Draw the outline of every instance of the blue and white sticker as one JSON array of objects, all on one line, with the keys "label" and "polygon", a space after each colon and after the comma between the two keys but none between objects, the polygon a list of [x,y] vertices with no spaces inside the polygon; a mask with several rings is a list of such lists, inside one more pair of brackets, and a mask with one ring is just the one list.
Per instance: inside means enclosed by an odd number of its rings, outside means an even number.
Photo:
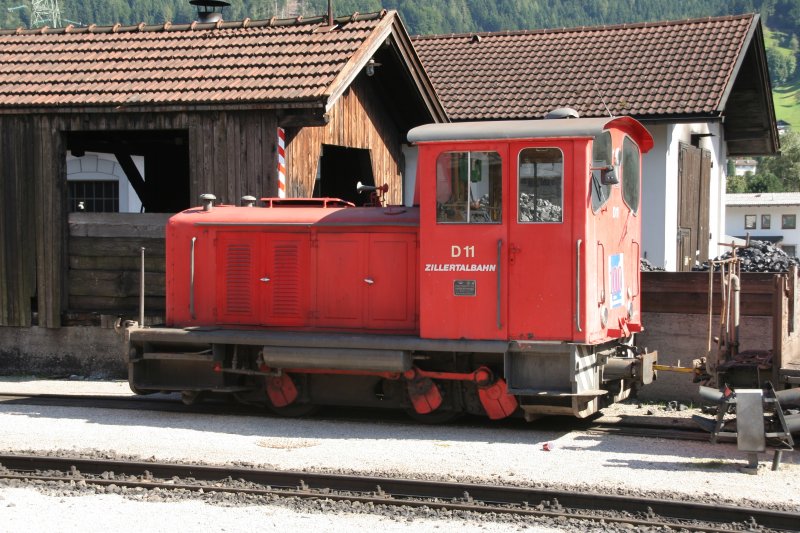
[{"label": "blue and white sticker", "polygon": [[610,298],[610,307],[613,309],[624,305],[624,254],[620,253],[609,257],[609,276]]}]

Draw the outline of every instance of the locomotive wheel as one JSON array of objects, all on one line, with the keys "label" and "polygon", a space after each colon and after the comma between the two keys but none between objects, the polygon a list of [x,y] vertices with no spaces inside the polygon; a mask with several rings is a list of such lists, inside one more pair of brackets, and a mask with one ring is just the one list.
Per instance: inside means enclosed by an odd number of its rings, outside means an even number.
[{"label": "locomotive wheel", "polygon": [[418,422],[435,425],[436,424],[445,424],[457,420],[463,416],[464,412],[442,409],[438,409],[430,413],[422,414],[418,413],[412,408],[410,409],[406,409],[406,413],[413,419]]},{"label": "locomotive wheel", "polygon": [[267,405],[268,401],[263,393],[254,393],[251,391],[246,392],[236,392],[232,393],[232,398],[237,402],[243,405],[246,405],[264,408]]},{"label": "locomotive wheel", "polygon": [[292,404],[282,407],[277,407],[268,402],[267,405],[270,410],[278,416],[290,418],[298,418],[310,416],[316,413],[319,409],[318,405],[301,403]]},{"label": "locomotive wheel", "polygon": [[130,385],[130,388],[133,393],[137,395],[148,395],[156,393],[160,391],[149,389],[138,389],[140,388],[133,386],[135,385]]},{"label": "locomotive wheel", "polygon": [[205,396],[204,391],[190,391],[181,391],[181,399],[183,404],[189,406],[193,405],[197,403],[202,402]]}]

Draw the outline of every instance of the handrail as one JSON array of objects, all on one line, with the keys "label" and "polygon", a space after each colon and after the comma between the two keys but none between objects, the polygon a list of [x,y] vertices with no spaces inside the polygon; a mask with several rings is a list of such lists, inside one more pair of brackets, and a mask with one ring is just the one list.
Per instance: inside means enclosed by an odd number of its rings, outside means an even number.
[{"label": "handrail", "polygon": [[190,294],[189,298],[190,314],[191,318],[196,319],[195,312],[195,245],[197,238],[193,237],[191,241],[190,270]]},{"label": "handrail", "polygon": [[581,305],[581,299],[580,295],[581,287],[580,279],[581,273],[581,249],[582,239],[578,239],[576,245],[576,305],[575,316],[577,331],[582,332],[580,319]]},{"label": "handrail", "polygon": [[502,255],[502,239],[498,239],[497,244],[497,265],[496,269],[497,275],[497,304],[496,315],[497,329],[502,329],[502,295],[501,291],[502,287],[501,263]]}]

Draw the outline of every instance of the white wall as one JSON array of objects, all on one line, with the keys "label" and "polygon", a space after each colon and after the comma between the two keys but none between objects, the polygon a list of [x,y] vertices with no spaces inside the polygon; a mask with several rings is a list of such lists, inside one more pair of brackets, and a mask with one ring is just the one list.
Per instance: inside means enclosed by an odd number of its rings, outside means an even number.
[{"label": "white wall", "polygon": [[[76,157],[68,152],[66,157],[67,179],[71,181],[75,180],[84,181],[119,181],[119,212],[140,212],[142,206],[138,196],[129,182],[122,168],[117,161],[113,154],[88,152],[82,157]],[[133,161],[142,177],[145,178],[144,165],[144,156],[132,156]]]},{"label": "white wall", "polygon": [[650,124],[646,126],[654,139],[654,148],[643,156],[643,256],[652,263],[669,271],[676,270],[678,198],[678,181],[680,142],[691,144],[691,134],[709,134],[713,136],[700,138],[700,147],[710,151],[712,164],[710,179],[709,218],[709,256],[714,257],[720,254],[718,243],[725,232],[725,218],[724,196],[725,188],[724,141],[719,123],[693,123],[689,124]]},{"label": "white wall", "polygon": [[[643,155],[642,164],[642,229],[643,233],[642,242],[642,255],[656,266],[664,266],[668,243],[672,243],[672,252],[670,256],[673,270],[675,253],[674,242],[675,238],[674,231],[668,236],[666,229],[670,223],[670,219],[667,213],[666,205],[674,205],[674,201],[668,202],[668,189],[670,180],[664,178],[668,175],[667,164],[668,159],[667,150],[668,146],[669,126],[665,124],[646,125],[654,140],[654,146],[651,151]],[[676,191],[671,191],[672,197],[676,196]],[[674,216],[671,226],[674,227]]]},{"label": "white wall", "polygon": [[[779,245],[792,245],[797,247],[800,253],[800,205],[792,206],[728,206],[726,213],[726,232],[732,236],[744,236],[749,232],[752,238],[757,239],[761,236],[783,236],[783,240]],[[796,214],[797,229],[792,230],[786,229],[781,229],[781,219],[784,214]],[[745,215],[756,215],[756,229],[744,229]],[[761,218],[762,213],[771,215],[770,229],[762,229]]]},{"label": "white wall", "polygon": [[414,195],[416,180],[418,160],[418,147],[404,144],[402,148],[402,152],[404,157],[404,161],[402,173],[403,191],[403,200],[404,205],[409,207],[413,206]]},{"label": "white wall", "polygon": [[709,230],[711,234],[709,240],[709,258],[717,257],[727,250],[719,246],[725,234],[725,214],[726,208],[725,203],[727,164],[727,149],[724,137],[724,130],[720,122],[705,124],[707,130],[713,136],[704,138],[700,141],[700,147],[711,151],[712,167],[710,173],[710,197]]}]

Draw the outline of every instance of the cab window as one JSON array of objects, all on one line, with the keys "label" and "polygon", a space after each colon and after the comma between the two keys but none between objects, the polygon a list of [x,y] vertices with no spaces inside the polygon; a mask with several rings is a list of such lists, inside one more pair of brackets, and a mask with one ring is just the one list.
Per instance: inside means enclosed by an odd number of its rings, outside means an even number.
[{"label": "cab window", "polygon": [[623,144],[622,179],[623,184],[623,198],[626,204],[634,214],[638,213],[640,198],[640,152],[638,147],[635,142],[628,137],[625,137]]},{"label": "cab window", "polygon": [[486,151],[474,151],[472,152],[447,152],[440,154],[437,160],[436,174],[437,223],[501,223],[501,211],[502,167],[500,155],[496,152]]},{"label": "cab window", "polygon": [[608,179],[610,173],[613,173],[613,167],[612,140],[610,132],[604,131],[593,140],[591,181],[590,185],[591,193],[592,209],[595,213],[607,202],[610,197],[612,188],[612,180]]},{"label": "cab window", "polygon": [[528,148],[521,150],[519,155],[518,172],[518,222],[525,223],[557,223],[563,221],[563,155],[560,149],[554,148]]}]

